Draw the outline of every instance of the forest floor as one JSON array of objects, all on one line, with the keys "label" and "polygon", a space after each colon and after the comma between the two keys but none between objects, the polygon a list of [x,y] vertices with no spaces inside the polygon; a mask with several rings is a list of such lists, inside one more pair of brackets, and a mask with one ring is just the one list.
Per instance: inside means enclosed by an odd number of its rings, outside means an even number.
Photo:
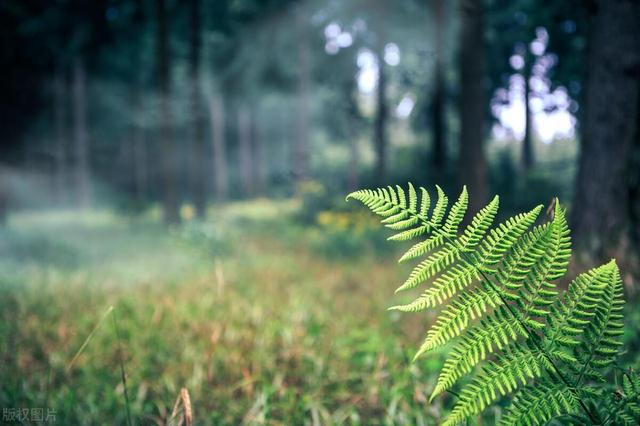
[{"label": "forest floor", "polygon": [[[134,424],[172,424],[172,410],[182,387],[189,391],[195,424],[436,424],[453,401],[449,394],[428,403],[444,353],[433,353],[412,364],[411,360],[434,313],[402,314],[385,309],[406,299],[392,295],[412,266],[395,262],[404,246],[383,242],[387,234],[366,211],[354,221],[348,213],[319,213],[313,223],[304,225],[296,203],[261,200],[230,204],[210,215],[206,222],[193,220],[169,229],[161,225],[156,211],[133,219],[110,211],[21,213],[12,217],[9,226],[0,232],[0,407],[54,409],[59,424],[127,424],[127,406]],[[494,423],[500,404],[485,416],[485,425]],[[127,397],[121,378],[121,366],[126,372]],[[640,313],[632,307],[630,313],[638,324]],[[629,353],[637,359],[637,340]]]},{"label": "forest floor", "polygon": [[125,424],[126,406],[119,361],[126,371],[129,406],[135,424],[167,423],[181,388],[188,389],[196,424],[329,424],[334,423],[435,424],[443,400],[426,405],[440,361],[438,355],[412,365],[410,361],[426,327],[425,315],[403,315],[386,311],[395,289],[407,271],[396,264],[395,257],[372,248],[379,236],[354,238],[363,232],[325,233],[321,227],[296,225],[292,203],[258,202],[231,204],[205,222],[194,221],[167,231],[154,217],[127,218],[102,210],[83,215],[70,212],[48,212],[16,215],[0,236],[0,339],[2,347],[0,406],[15,408],[43,407],[54,410],[60,424]]}]

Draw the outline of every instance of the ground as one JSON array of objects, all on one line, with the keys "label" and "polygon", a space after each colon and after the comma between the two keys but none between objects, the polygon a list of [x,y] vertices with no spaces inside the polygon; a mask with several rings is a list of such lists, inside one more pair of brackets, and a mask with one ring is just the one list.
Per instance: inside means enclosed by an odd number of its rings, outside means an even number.
[{"label": "ground", "polygon": [[[327,228],[297,224],[293,204],[260,201],[232,204],[211,214],[207,222],[192,221],[167,231],[152,213],[136,219],[101,210],[88,213],[46,212],[15,215],[0,239],[0,291],[2,356],[0,406],[5,407],[43,407],[54,409],[60,424],[125,423],[127,405],[136,424],[166,423],[182,386],[188,389],[196,423],[235,424],[245,423],[290,424],[362,423],[367,424],[435,424],[443,401],[426,404],[440,362],[438,355],[417,363],[409,362],[426,327],[426,316],[387,312],[394,290],[408,270],[398,266],[392,253],[375,249],[385,237],[366,231],[324,232]],[[128,400],[126,404],[120,366],[126,371]]]}]

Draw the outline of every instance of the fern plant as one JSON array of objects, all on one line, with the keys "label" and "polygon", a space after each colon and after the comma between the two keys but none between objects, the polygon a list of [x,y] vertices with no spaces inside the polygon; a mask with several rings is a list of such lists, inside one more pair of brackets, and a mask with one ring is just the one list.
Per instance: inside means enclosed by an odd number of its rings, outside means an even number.
[{"label": "fern plant", "polygon": [[401,257],[399,261],[420,260],[397,292],[412,289],[429,282],[426,289],[410,303],[391,307],[402,312],[416,312],[440,307],[438,315],[413,359],[447,344],[451,346],[429,400],[447,391],[458,398],[444,425],[456,425],[481,412],[500,398],[511,397],[511,402],[500,422],[504,425],[537,425],[556,419],[578,424],[636,424],[640,418],[638,402],[640,379],[631,372],[624,372],[623,391],[614,392],[606,385],[605,376],[614,363],[621,346],[623,295],[620,273],[614,260],[578,276],[561,295],[554,282],[565,275],[571,252],[570,234],[564,210],[557,199],[550,211],[550,220],[539,224],[542,205],[495,225],[495,218],[500,204],[498,195],[462,227],[468,205],[468,194],[465,187],[450,209],[448,198],[440,187],[436,185],[434,201],[427,189],[409,184],[406,190],[400,186],[357,191],[348,195],[347,199],[356,199],[382,218],[382,223],[395,232],[389,239],[395,241],[419,240]]}]

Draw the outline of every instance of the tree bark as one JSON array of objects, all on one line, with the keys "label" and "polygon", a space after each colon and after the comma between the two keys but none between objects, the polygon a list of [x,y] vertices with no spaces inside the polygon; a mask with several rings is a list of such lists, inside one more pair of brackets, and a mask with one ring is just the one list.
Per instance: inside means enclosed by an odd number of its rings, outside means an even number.
[{"label": "tree bark", "polygon": [[173,121],[170,98],[170,64],[168,14],[165,0],[156,0],[157,28],[157,73],[159,93],[160,113],[160,122],[158,128],[160,133],[159,137],[161,146],[162,168],[162,200],[164,219],[167,224],[178,223],[180,219],[176,182],[179,162],[177,158],[173,135]]},{"label": "tree bark", "polygon": [[384,47],[382,42],[378,55],[378,72],[377,95],[377,106],[374,127],[374,140],[376,156],[375,170],[376,178],[379,184],[385,184],[387,171],[387,137],[386,130],[388,113],[386,99],[386,74],[384,62]]},{"label": "tree bark", "polygon": [[485,78],[486,66],[484,32],[484,13],[482,0],[461,0],[461,19],[460,84],[461,88],[460,101],[460,112],[461,124],[459,158],[459,180],[462,185],[467,185],[470,194],[469,211],[474,213],[481,209],[487,202],[487,172],[486,159],[483,144],[485,133],[484,123],[486,102]]},{"label": "tree bark", "polygon": [[297,103],[296,142],[294,153],[294,161],[293,168],[294,178],[297,184],[309,178],[309,126],[310,104],[310,75],[309,52],[306,23],[306,16],[303,6],[299,5],[296,11],[297,37],[298,71]]},{"label": "tree bark", "polygon": [[8,172],[4,170],[4,166],[0,163],[0,226],[4,226],[7,222],[8,216],[9,193],[8,182]]},{"label": "tree bark", "polygon": [[90,172],[87,121],[86,82],[86,75],[84,65],[82,59],[76,58],[74,65],[73,76],[73,110],[74,132],[75,170],[75,182],[76,198],[78,206],[84,209],[89,207],[91,203]]},{"label": "tree bark", "polygon": [[191,0],[190,23],[191,29],[190,52],[191,96],[191,118],[193,121],[193,130],[195,154],[194,163],[191,168],[194,198],[196,210],[199,217],[204,217],[206,213],[207,196],[206,175],[206,164],[207,152],[204,137],[201,96],[202,85],[201,78],[201,30],[200,7],[200,0]]},{"label": "tree bark", "polygon": [[[131,102],[133,110],[133,116],[131,120],[131,175],[133,186],[133,193],[135,205],[140,209],[144,204],[148,194],[148,177],[146,127],[146,112],[143,94],[143,81],[140,73],[136,73],[131,89]],[[135,25],[140,26],[144,24],[143,0],[137,0],[135,3],[135,9],[133,17],[133,21]],[[141,58],[143,52],[139,49],[133,49],[131,60],[135,70],[140,69],[142,61]]]},{"label": "tree bark", "polygon": [[224,104],[219,95],[211,95],[209,98],[209,107],[211,128],[212,140],[213,164],[215,193],[217,201],[224,201],[227,196],[228,184],[227,167],[225,130]]},{"label": "tree bark", "polygon": [[67,127],[65,124],[66,108],[65,79],[62,70],[58,69],[55,75],[53,85],[53,105],[54,111],[55,143],[54,153],[55,161],[55,194],[58,204],[61,205],[65,202],[66,188],[65,182],[67,172],[66,143]]},{"label": "tree bark", "polygon": [[252,129],[253,153],[253,161],[255,189],[255,195],[262,195],[266,187],[266,179],[269,169],[265,149],[264,130],[260,120],[259,109],[257,106],[253,111]]},{"label": "tree bark", "polygon": [[444,5],[444,0],[434,0],[435,32],[435,53],[434,76],[434,89],[431,102],[431,124],[433,131],[433,143],[432,164],[434,171],[437,176],[441,176],[446,167],[446,154],[444,106],[446,89],[445,88],[443,62],[444,50],[443,43],[445,30]]},{"label": "tree bark", "polygon": [[636,136],[640,90],[640,33],[638,29],[638,17],[640,13],[640,3],[628,0],[615,1],[601,0],[596,2],[590,24],[588,55],[588,73],[586,85],[586,112],[580,142],[581,148],[572,217],[574,235],[577,245],[592,250],[597,257],[607,256],[626,243],[626,231],[632,225],[639,226],[631,222],[632,201],[629,188],[633,141]]},{"label": "tree bark", "polygon": [[532,67],[535,60],[534,56],[527,51],[525,54],[525,62],[523,75],[524,81],[524,99],[525,121],[525,130],[522,145],[522,169],[525,173],[530,170],[534,163],[534,158],[532,132],[532,117],[530,109],[530,91],[531,93],[530,83]]},{"label": "tree bark", "polygon": [[239,147],[240,173],[241,185],[245,196],[250,197],[254,195],[254,179],[252,159],[252,134],[251,136],[252,120],[250,110],[244,106],[240,106],[238,109],[238,129]]}]

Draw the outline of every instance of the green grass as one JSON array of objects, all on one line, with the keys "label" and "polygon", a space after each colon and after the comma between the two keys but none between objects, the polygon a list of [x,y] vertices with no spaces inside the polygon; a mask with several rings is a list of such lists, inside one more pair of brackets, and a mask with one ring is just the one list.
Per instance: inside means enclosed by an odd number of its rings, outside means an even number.
[{"label": "green grass", "polygon": [[[425,397],[431,390],[438,358],[415,364],[409,363],[426,318],[387,312],[392,292],[406,271],[377,247],[384,236],[375,232],[325,232],[327,228],[295,225],[293,203],[255,202],[230,205],[205,223],[191,222],[167,232],[152,216],[131,220],[101,211],[82,216],[71,212],[53,212],[15,215],[0,236],[0,340],[2,344],[0,407],[47,407],[55,409],[60,424],[109,424],[126,422],[124,391],[120,378],[118,344],[111,317],[101,320],[111,305],[117,314],[133,424],[166,423],[182,386],[189,390],[196,424],[436,424],[441,404],[425,405]],[[72,365],[72,358],[98,324],[97,330]],[[366,253],[355,257],[353,251]]]},{"label": "green grass", "polygon": [[[436,353],[410,363],[433,314],[402,314],[385,309],[404,300],[392,294],[412,265],[398,265],[395,260],[405,246],[384,242],[387,235],[370,215],[348,211],[320,213],[316,224],[303,225],[296,202],[257,201],[231,204],[205,222],[192,221],[168,230],[159,223],[157,211],[134,219],[99,210],[87,214],[59,211],[15,215],[0,233],[0,408],[44,407],[56,410],[58,424],[127,424],[127,412],[119,364],[126,370],[129,405],[134,424],[170,424],[172,408],[183,386],[189,391],[196,424],[313,424],[436,424],[453,403],[451,394],[427,403],[444,355]],[[639,341],[635,328],[628,326],[626,362],[637,366]],[[638,311],[630,303],[629,322],[639,323]],[[500,406],[484,417],[484,424],[492,424]],[[110,306],[117,317],[120,341],[116,337]]]}]

